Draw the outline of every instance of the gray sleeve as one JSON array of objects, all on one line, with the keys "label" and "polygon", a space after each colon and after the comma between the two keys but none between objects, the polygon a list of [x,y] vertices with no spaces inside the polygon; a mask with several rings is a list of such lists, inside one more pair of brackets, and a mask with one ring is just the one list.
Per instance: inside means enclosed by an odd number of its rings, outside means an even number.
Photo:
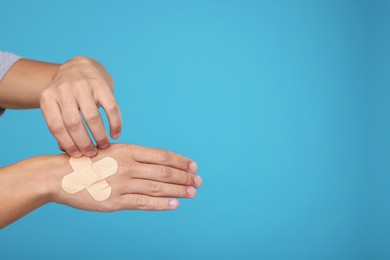
[{"label": "gray sleeve", "polygon": [[[21,57],[11,53],[5,52],[0,51],[0,81],[1,81],[8,71]],[[4,113],[4,109],[0,108],[0,116]]]},{"label": "gray sleeve", "polygon": [[4,76],[5,76],[9,69],[13,66],[15,62],[19,60],[21,57],[11,53],[5,52],[0,51],[0,82]]}]

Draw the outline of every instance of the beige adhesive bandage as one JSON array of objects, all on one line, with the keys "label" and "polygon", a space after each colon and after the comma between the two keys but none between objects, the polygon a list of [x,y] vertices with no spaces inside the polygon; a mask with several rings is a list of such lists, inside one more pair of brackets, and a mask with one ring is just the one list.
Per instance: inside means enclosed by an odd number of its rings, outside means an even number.
[{"label": "beige adhesive bandage", "polygon": [[70,194],[74,194],[84,189],[86,189],[96,201],[103,201],[110,197],[111,192],[111,188],[105,179],[110,176],[116,173],[118,168],[118,164],[116,160],[110,157],[106,157],[100,160],[93,163],[88,157],[82,157],[77,159],[73,158],[69,158],[69,163],[73,170],[73,172],[64,176],[62,180],[62,187],[64,191]]}]

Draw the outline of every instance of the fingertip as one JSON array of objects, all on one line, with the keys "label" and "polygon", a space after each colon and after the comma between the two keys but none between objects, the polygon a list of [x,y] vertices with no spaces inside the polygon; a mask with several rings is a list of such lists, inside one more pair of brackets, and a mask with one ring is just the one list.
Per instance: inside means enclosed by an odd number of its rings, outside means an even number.
[{"label": "fingertip", "polygon": [[120,137],[120,133],[111,133],[111,137],[114,139],[118,139]]},{"label": "fingertip", "polygon": [[110,134],[113,139],[118,139],[120,137],[121,133],[121,127],[119,125],[115,124],[111,124],[110,127]]},{"label": "fingertip", "polygon": [[190,162],[189,166],[190,170],[194,173],[198,170],[198,166],[196,162],[192,161],[193,162]]},{"label": "fingertip", "polygon": [[187,189],[187,193],[189,196],[189,198],[193,198],[195,197],[197,192],[195,188],[191,186],[188,186]]},{"label": "fingertip", "polygon": [[105,149],[109,147],[111,145],[109,141],[108,143],[105,143],[101,145],[98,145],[98,148],[101,149]]},{"label": "fingertip", "polygon": [[95,138],[96,142],[96,147],[99,149],[105,149],[109,147],[110,147],[111,143],[109,138],[107,137],[109,136],[105,136],[105,138],[99,140]]},{"label": "fingertip", "polygon": [[88,150],[90,151],[86,152],[85,156],[92,158],[92,157],[96,156],[98,151],[97,150],[95,147],[93,150]]},{"label": "fingertip", "polygon": [[172,209],[177,209],[179,205],[179,201],[176,199],[171,199],[170,201],[169,199],[168,205],[169,203],[169,208]]},{"label": "fingertip", "polygon": [[194,178],[194,182],[196,186],[196,187],[200,187],[202,184],[202,178],[198,175],[197,174]]},{"label": "fingertip", "polygon": [[76,151],[70,154],[72,156],[70,157],[79,158],[83,156],[83,155],[80,151]]}]

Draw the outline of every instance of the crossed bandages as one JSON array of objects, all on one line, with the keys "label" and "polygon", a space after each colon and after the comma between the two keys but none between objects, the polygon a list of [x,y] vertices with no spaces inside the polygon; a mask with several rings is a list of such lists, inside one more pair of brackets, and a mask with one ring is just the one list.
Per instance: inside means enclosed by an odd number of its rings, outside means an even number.
[{"label": "crossed bandages", "polygon": [[110,157],[106,157],[96,162],[92,162],[90,158],[84,157],[79,158],[70,158],[69,163],[73,170],[73,172],[64,176],[62,180],[62,187],[64,191],[70,194],[74,194],[84,189],[86,189],[96,201],[103,201],[110,197],[111,191],[111,187],[105,179],[112,175],[116,173],[118,169],[118,164],[116,160]]}]

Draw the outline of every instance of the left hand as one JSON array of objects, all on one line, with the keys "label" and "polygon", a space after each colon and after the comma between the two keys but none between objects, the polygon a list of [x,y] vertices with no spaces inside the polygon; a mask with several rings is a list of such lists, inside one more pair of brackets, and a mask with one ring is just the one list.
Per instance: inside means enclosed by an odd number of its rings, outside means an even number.
[{"label": "left hand", "polygon": [[[45,164],[41,164],[40,175],[45,181],[41,181],[43,186],[42,190],[46,191],[46,199],[50,201],[84,210],[105,212],[123,210],[175,210],[179,205],[177,198],[184,198],[191,199],[195,197],[197,192],[196,189],[201,187],[202,183],[201,177],[196,173],[198,168],[196,163],[188,158],[166,150],[145,147],[127,144],[113,144],[108,149],[100,150],[97,156],[91,159],[97,161],[106,157],[114,158],[118,164],[118,170],[115,174],[105,179],[112,189],[111,195],[105,201],[95,201],[86,189],[74,194],[69,194],[63,190],[61,185],[63,177],[73,171],[69,164],[69,157],[64,154],[57,156],[51,156],[45,159]],[[42,169],[44,165],[48,165],[47,169]]]}]

